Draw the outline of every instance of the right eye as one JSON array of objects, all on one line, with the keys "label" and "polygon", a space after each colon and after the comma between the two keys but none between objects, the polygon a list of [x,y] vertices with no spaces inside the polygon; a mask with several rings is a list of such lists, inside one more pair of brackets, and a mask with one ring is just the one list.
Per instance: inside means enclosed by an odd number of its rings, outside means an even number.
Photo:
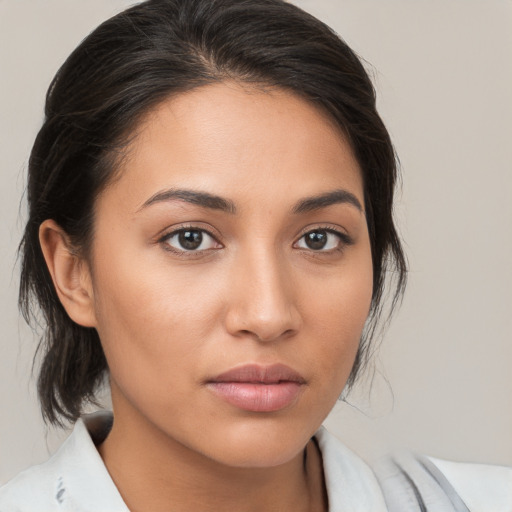
[{"label": "right eye", "polygon": [[198,252],[222,247],[213,236],[203,229],[193,228],[183,228],[174,231],[162,238],[161,242],[170,246],[174,251],[181,252]]}]

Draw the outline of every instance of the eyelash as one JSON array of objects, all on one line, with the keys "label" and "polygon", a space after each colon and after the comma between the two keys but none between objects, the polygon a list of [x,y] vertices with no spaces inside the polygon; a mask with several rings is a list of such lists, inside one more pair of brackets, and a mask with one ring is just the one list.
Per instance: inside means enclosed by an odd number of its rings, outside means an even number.
[{"label": "eyelash", "polygon": [[[158,241],[164,248],[164,249],[181,257],[188,258],[201,257],[206,252],[223,248],[222,244],[218,241],[217,237],[208,230],[204,228],[192,225],[180,227],[169,232],[162,236]],[[334,235],[339,239],[338,245],[334,248],[326,250],[316,250],[304,247],[296,247],[299,249],[316,255],[323,254],[331,254],[337,252],[341,252],[348,246],[353,245],[354,241],[349,235],[329,226],[319,226],[312,229],[309,228],[303,232],[294,244],[294,248],[307,234],[318,232],[322,232]],[[208,235],[215,243],[220,245],[220,247],[197,250],[178,249],[169,244],[169,240],[178,235],[187,232],[197,232]]]}]

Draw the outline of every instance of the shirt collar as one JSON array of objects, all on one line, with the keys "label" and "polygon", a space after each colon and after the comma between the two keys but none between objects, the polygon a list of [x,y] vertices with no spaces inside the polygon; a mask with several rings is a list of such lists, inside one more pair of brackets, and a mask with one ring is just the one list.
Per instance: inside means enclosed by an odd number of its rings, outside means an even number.
[{"label": "shirt collar", "polygon": [[315,433],[322,455],[325,481],[329,503],[329,512],[386,512],[387,508],[378,482],[372,470],[363,460],[332,435],[323,427],[323,426]]},{"label": "shirt collar", "polygon": [[[105,411],[101,411],[90,415],[85,416],[77,421],[72,433],[64,443],[57,454],[59,474],[55,483],[56,487],[56,497],[59,493],[62,504],[68,506],[64,510],[87,512],[97,512],[101,510],[112,512],[129,512],[102,459],[96,448],[93,437],[98,445],[107,435],[112,425],[112,413]],[[100,432],[103,427],[103,439]]]}]

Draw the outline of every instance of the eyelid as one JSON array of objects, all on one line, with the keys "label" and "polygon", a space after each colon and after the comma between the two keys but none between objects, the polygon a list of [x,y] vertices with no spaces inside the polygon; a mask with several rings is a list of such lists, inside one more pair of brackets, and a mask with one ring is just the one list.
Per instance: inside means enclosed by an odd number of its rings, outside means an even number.
[{"label": "eyelid", "polygon": [[188,230],[195,230],[205,232],[218,241],[222,235],[214,228],[209,224],[202,221],[185,221],[185,222],[174,224],[166,227],[159,232],[154,238],[155,241],[158,242],[167,238],[173,234],[181,231]]}]

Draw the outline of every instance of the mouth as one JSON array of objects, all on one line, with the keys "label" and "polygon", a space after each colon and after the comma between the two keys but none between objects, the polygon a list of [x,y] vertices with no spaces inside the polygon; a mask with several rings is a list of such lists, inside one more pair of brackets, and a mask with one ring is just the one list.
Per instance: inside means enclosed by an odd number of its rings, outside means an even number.
[{"label": "mouth", "polygon": [[207,380],[206,385],[213,393],[228,403],[240,409],[255,412],[275,412],[290,406],[296,402],[306,382],[304,378],[297,372],[285,365],[279,364],[268,366],[263,366],[251,364],[236,367],[211,379]]}]

